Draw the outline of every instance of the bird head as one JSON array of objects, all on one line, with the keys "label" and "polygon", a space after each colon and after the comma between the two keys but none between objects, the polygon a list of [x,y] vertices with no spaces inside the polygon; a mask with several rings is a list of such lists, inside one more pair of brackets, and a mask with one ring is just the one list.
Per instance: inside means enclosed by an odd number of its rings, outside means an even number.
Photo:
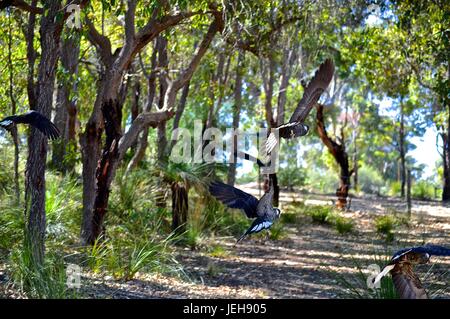
[{"label": "bird head", "polygon": [[407,255],[407,261],[411,263],[412,264],[425,264],[429,262],[430,256],[428,253],[410,253],[408,254]]},{"label": "bird head", "polygon": [[276,217],[279,218],[281,214],[281,210],[279,208],[275,207],[273,208],[276,214]]},{"label": "bird head", "polygon": [[395,256],[391,259],[391,264],[400,263],[408,263],[416,265],[419,264],[424,264],[428,263],[430,258],[430,254],[423,252],[408,251],[403,253],[402,253]]}]

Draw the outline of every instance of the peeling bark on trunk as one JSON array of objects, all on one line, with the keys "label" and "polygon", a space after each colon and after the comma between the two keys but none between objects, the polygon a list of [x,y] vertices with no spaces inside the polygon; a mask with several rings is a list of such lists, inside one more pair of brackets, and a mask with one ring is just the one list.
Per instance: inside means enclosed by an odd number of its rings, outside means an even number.
[{"label": "peeling bark on trunk", "polygon": [[[164,105],[167,88],[166,75],[168,71],[167,39],[163,36],[159,36],[156,42],[157,42],[156,46],[158,51],[158,66],[162,71],[159,77],[159,96],[158,105],[159,109],[163,109]],[[167,125],[166,121],[161,121],[157,126],[157,135],[156,139],[157,147],[157,165],[165,166],[167,164],[168,160],[167,152],[168,142],[166,134],[166,129]],[[156,197],[156,206],[160,208],[166,208],[166,189],[167,185],[159,177],[158,181],[158,185]]]},{"label": "peeling bark on trunk", "polygon": [[294,63],[295,57],[294,50],[286,48],[285,47],[283,55],[283,62],[281,70],[281,75],[279,91],[277,103],[277,115],[276,122],[278,127],[283,124],[285,120],[285,106],[287,99],[287,90],[289,82],[291,75],[291,68]]},{"label": "peeling bark on trunk", "polygon": [[122,121],[122,104],[116,100],[109,100],[102,106],[102,110],[105,121],[105,125],[106,139],[102,154],[101,159],[96,170],[97,192],[94,205],[92,229],[92,237],[88,239],[88,242],[92,243],[104,233],[103,221],[107,210],[111,184],[115,174],[118,163],[119,153],[118,154],[119,141],[122,136],[121,119]]},{"label": "peeling bark on trunk", "polygon": [[357,193],[359,189],[358,178],[358,172],[359,168],[358,161],[358,150],[356,144],[356,139],[355,142],[353,158],[353,161],[354,165],[353,170],[354,174],[353,177],[354,189]]},{"label": "peeling bark on trunk", "polygon": [[[94,109],[84,131],[80,136],[80,143],[81,147],[83,168],[82,172],[83,182],[83,218],[81,230],[81,238],[83,245],[92,244],[95,240],[92,233],[93,231],[93,213],[96,194],[97,190],[96,175],[96,170],[98,162],[100,158],[101,146],[101,138],[104,126],[103,121],[103,116],[101,112],[101,106],[97,106],[101,101],[97,99]],[[103,84],[100,90],[104,92]],[[102,95],[102,92],[97,93]]]},{"label": "peeling bark on trunk", "polygon": [[[158,61],[158,67],[162,70],[164,70],[160,76],[159,81],[159,100],[158,105],[161,110],[164,106],[164,101],[167,89],[166,77],[165,73],[167,72],[168,68],[167,41],[165,37],[161,36],[157,38]],[[163,164],[167,162],[167,147],[168,143],[166,133],[166,122],[161,122],[157,127],[157,159],[159,163]]]},{"label": "peeling bark on trunk", "polygon": [[325,128],[325,124],[323,114],[323,105],[317,104],[316,122],[319,136],[324,144],[332,155],[340,168],[340,172],[339,176],[340,180],[339,188],[335,191],[338,198],[336,206],[340,209],[346,208],[347,204],[348,193],[350,188],[351,182],[351,176],[353,172],[349,168],[348,154],[345,149],[345,145],[337,143],[329,137]]},{"label": "peeling bark on trunk", "polygon": [[[26,165],[26,211],[28,215],[27,232],[27,239],[31,245],[33,258],[36,263],[42,264],[44,260],[45,250],[45,236],[46,226],[45,203],[45,173],[47,154],[47,138],[35,128],[31,126],[28,144],[28,157]],[[41,59],[38,67],[37,90],[32,90],[36,95],[36,110],[45,116],[50,117],[53,98],[53,91],[56,73],[56,67],[59,54],[59,40],[62,27],[61,22],[56,22],[56,16],[60,9],[60,1],[52,0],[54,1],[47,1],[47,9],[46,14],[42,16],[40,28]]]}]

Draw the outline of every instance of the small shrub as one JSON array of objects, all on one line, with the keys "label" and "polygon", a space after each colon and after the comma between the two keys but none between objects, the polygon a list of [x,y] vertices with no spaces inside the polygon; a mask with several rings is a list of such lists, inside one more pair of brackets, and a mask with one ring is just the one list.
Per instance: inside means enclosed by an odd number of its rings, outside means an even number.
[{"label": "small shrub", "polygon": [[331,220],[330,222],[329,216],[333,213],[333,208],[330,206],[311,206],[307,208],[306,214],[312,217],[313,222],[321,224],[330,224]]},{"label": "small shrub", "polygon": [[297,220],[297,214],[295,213],[287,212],[283,212],[280,216],[280,221],[285,224],[295,224]]},{"label": "small shrub", "polygon": [[188,246],[191,250],[195,250],[201,247],[202,243],[204,240],[204,235],[202,230],[198,228],[194,227],[188,227],[188,229],[180,238],[182,243]]},{"label": "small shrub", "polygon": [[375,227],[378,234],[383,235],[385,236],[387,241],[392,241],[394,238],[393,230],[394,230],[397,224],[397,222],[395,218],[391,216],[387,215],[375,218]]},{"label": "small shrub", "polygon": [[223,246],[219,245],[214,245],[210,250],[209,255],[212,257],[221,258],[225,257],[229,255],[229,253]]},{"label": "small shrub", "polygon": [[281,168],[278,174],[279,182],[280,186],[285,187],[289,187],[287,188],[292,189],[294,186],[299,187],[305,185],[306,173],[306,171],[300,168],[293,165],[294,166],[289,166]]},{"label": "small shrub", "polygon": [[388,191],[389,196],[395,197],[400,196],[401,192],[401,183],[398,181],[393,181],[389,186],[389,193]]},{"label": "small shrub", "polygon": [[348,218],[341,216],[337,216],[334,220],[334,226],[336,230],[337,230],[339,234],[344,234],[352,232],[354,228],[354,224],[352,220],[349,218]]},{"label": "small shrub", "polygon": [[424,200],[429,200],[434,198],[434,185],[426,181],[418,181],[414,183],[413,183],[411,191],[412,197],[417,199]]}]

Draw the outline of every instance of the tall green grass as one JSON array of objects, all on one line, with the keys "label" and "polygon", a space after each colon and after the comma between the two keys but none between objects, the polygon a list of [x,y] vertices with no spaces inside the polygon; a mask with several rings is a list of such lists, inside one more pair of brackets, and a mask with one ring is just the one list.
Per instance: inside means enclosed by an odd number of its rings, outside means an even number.
[{"label": "tall green grass", "polygon": [[37,262],[33,256],[31,244],[30,245],[25,238],[24,243],[22,247],[15,248],[11,253],[10,262],[11,267],[10,271],[13,284],[23,293],[30,298],[55,299],[76,298],[80,296],[79,292],[74,288],[69,288],[67,285],[66,266],[61,255],[53,253],[47,253],[43,264]]}]

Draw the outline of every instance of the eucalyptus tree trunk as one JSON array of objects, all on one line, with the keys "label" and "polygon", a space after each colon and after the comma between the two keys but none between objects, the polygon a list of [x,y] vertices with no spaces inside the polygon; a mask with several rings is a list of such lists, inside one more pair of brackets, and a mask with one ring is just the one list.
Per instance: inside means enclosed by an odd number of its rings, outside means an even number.
[{"label": "eucalyptus tree trunk", "polygon": [[447,126],[447,131],[441,135],[443,142],[443,151],[442,155],[443,165],[443,186],[442,201],[446,202],[450,201],[450,139],[449,141],[450,133],[450,104],[448,107],[448,112],[449,114]]},{"label": "eucalyptus tree trunk", "polygon": [[[152,52],[151,61],[151,67],[150,65],[151,72],[148,76],[146,73],[147,85],[147,99],[144,105],[143,112],[151,112],[152,106],[156,92],[156,76],[154,70],[156,69],[157,57],[157,49],[155,44]],[[138,166],[143,159],[148,145],[148,137],[149,129],[147,125],[146,125],[143,130],[138,139],[136,151],[130,161],[127,167],[127,174],[129,174],[134,168]]]},{"label": "eucalyptus tree trunk", "polygon": [[[172,132],[178,128],[179,128],[179,124],[186,105],[189,92],[190,88],[190,81],[183,87],[179,103],[175,114],[172,128]],[[176,143],[176,139],[173,139],[169,145],[169,148],[167,152],[170,156],[172,150]]]},{"label": "eucalyptus tree trunk", "polygon": [[[225,50],[221,51],[218,57],[218,61],[217,70],[215,74],[211,75],[210,88],[210,98],[211,102],[210,106],[204,127],[204,131],[215,126],[217,117],[220,109],[222,105],[222,101],[224,97],[224,92],[226,83],[227,83],[231,59],[232,55],[230,54],[228,55],[228,59],[226,59],[226,54]],[[205,140],[202,146],[203,151],[210,142],[209,140]],[[210,155],[215,157],[215,149],[213,148]]]},{"label": "eucalyptus tree trunk", "polygon": [[[159,36],[157,40],[158,60],[158,66],[160,70],[164,70],[160,73],[159,84],[159,100],[158,105],[161,110],[164,105],[164,99],[167,89],[166,77],[168,70],[168,66],[167,43],[167,39],[163,36]],[[166,121],[162,121],[157,127],[157,159],[159,163],[164,165],[167,161],[167,147],[168,143],[167,139],[166,130],[167,125]]]},{"label": "eucalyptus tree trunk", "polygon": [[358,149],[356,143],[356,138],[355,140],[353,158],[354,167],[353,169],[354,173],[353,178],[354,189],[357,193],[359,189],[359,183],[358,176],[359,178],[358,172],[359,168],[358,161]]},{"label": "eucalyptus tree trunk", "polygon": [[328,136],[325,126],[323,111],[323,104],[317,104],[316,122],[319,136],[324,144],[332,155],[340,168],[339,179],[339,187],[336,191],[336,195],[338,199],[336,204],[337,208],[342,209],[347,208],[347,202],[348,194],[351,184],[351,176],[354,171],[349,169],[349,164],[348,155],[345,148],[344,139],[342,135],[342,144],[339,144]]},{"label": "eucalyptus tree trunk", "polygon": [[54,142],[52,154],[52,166],[62,173],[74,170],[75,164],[74,160],[69,160],[66,156],[68,151],[72,152],[76,152],[76,130],[77,112],[76,99],[73,95],[77,88],[76,74],[78,73],[78,61],[80,49],[80,39],[77,34],[74,34],[61,40],[61,64],[65,72],[58,77],[58,86],[55,115],[54,121],[61,133],[61,138]]},{"label": "eucalyptus tree trunk", "polygon": [[[27,239],[32,251],[32,257],[36,263],[42,264],[44,260],[45,248],[46,214],[45,216],[45,174],[47,154],[47,138],[35,128],[31,126],[28,144],[28,157],[26,165],[26,213],[28,214],[27,231]],[[40,32],[41,57],[38,69],[36,89],[36,110],[45,116],[50,117],[53,98],[53,91],[56,74],[56,69],[59,52],[60,35],[63,21],[58,21],[56,17],[61,8],[61,2],[57,0],[46,1],[46,10],[41,19]]]},{"label": "eucalyptus tree trunk", "polygon": [[[443,171],[443,186],[442,201],[446,202],[450,201],[450,101],[447,95],[446,97],[443,98],[444,102],[444,109],[447,109],[448,117],[447,122],[447,126],[446,133],[442,134],[443,144],[443,154],[442,154],[444,170]],[[447,80],[450,81],[450,61],[447,61]]]}]

